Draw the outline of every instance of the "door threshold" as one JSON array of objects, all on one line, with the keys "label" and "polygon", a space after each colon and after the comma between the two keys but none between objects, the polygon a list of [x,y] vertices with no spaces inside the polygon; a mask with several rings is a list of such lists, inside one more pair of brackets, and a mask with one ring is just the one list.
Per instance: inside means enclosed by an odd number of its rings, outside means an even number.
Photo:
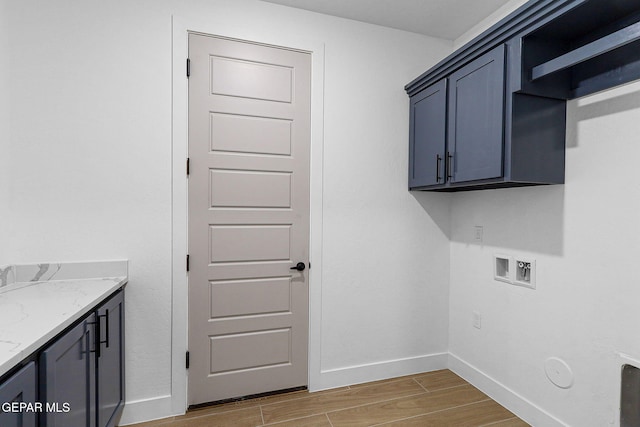
[{"label": "door threshold", "polygon": [[309,388],[306,386],[301,386],[297,387],[278,390],[255,394],[239,397],[231,398],[215,401],[202,403],[193,405],[189,405],[187,411],[192,410],[199,409],[207,407],[221,405],[231,403],[268,397],[276,395],[289,393],[307,390]]}]

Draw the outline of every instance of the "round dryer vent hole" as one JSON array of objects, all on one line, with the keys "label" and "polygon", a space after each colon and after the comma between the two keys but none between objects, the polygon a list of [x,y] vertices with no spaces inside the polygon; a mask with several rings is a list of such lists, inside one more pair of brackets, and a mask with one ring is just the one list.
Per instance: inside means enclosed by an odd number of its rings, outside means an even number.
[{"label": "round dryer vent hole", "polygon": [[574,377],[570,366],[562,359],[555,357],[550,357],[545,362],[545,372],[548,379],[555,385],[560,388],[566,389],[571,387],[573,385]]}]

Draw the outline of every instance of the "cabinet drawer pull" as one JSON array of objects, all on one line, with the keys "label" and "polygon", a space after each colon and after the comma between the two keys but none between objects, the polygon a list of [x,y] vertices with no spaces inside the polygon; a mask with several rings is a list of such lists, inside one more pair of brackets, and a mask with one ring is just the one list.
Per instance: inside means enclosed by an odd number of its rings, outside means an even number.
[{"label": "cabinet drawer pull", "polygon": [[442,159],[439,155],[440,154],[437,154],[436,169],[436,182],[439,182],[440,180],[440,163]]},{"label": "cabinet drawer pull", "polygon": [[447,168],[446,166],[447,172],[447,177],[450,181],[452,177],[453,179],[452,168],[452,163],[453,155],[451,155],[448,151],[447,153]]}]

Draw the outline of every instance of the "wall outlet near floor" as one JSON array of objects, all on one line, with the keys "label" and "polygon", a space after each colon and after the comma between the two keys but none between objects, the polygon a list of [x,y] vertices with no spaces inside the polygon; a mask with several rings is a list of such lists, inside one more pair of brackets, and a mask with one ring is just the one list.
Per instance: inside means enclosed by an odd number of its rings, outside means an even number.
[{"label": "wall outlet near floor", "polygon": [[480,313],[476,311],[475,311],[472,313],[473,325],[476,329],[481,329],[482,325],[482,317]]}]

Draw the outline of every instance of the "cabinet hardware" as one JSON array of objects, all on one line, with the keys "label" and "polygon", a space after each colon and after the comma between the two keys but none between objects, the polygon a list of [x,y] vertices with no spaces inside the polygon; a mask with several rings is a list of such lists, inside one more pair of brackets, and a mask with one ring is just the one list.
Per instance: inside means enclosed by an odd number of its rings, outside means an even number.
[{"label": "cabinet hardware", "polygon": [[100,324],[100,318],[105,318],[106,322],[105,323],[105,329],[106,337],[105,341],[101,340],[101,336],[98,336],[98,345],[102,344],[106,344],[106,348],[109,348],[109,310],[107,309],[105,314],[101,315],[98,315],[98,321]]},{"label": "cabinet hardware", "polygon": [[453,155],[449,152],[447,152],[447,163],[446,167],[447,173],[446,172],[447,178],[447,179],[451,180],[453,178],[452,169],[452,163]]},{"label": "cabinet hardware", "polygon": [[[90,350],[91,353],[95,353],[97,358],[101,358],[101,352],[100,339],[101,337],[100,318],[98,315],[96,321],[87,321],[86,324],[89,325],[93,325],[93,333],[94,337],[92,341],[93,341],[94,350]],[[87,345],[90,347],[90,343]]]},{"label": "cabinet hardware", "polygon": [[440,180],[440,163],[442,159],[439,155],[440,154],[437,154],[436,159],[436,182],[439,182]]},{"label": "cabinet hardware", "polygon": [[190,365],[190,352],[188,351],[186,351],[185,363],[186,369],[189,369]]}]

